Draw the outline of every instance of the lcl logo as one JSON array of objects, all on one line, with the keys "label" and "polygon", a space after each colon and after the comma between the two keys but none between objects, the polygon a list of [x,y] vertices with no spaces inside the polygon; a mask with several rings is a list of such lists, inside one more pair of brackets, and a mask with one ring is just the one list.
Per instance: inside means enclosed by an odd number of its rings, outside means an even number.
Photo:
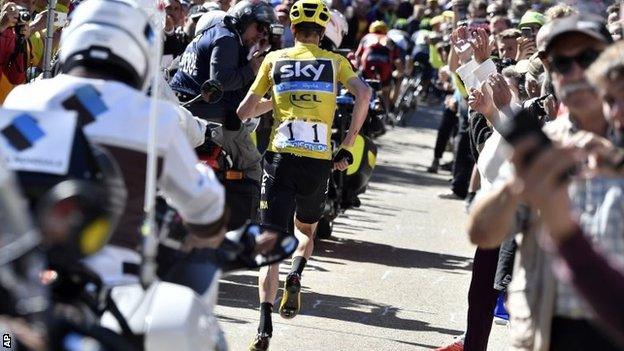
[{"label": "lcl logo", "polygon": [[308,102],[322,103],[316,94],[306,93],[302,93],[304,94],[294,94],[290,95],[290,101],[294,106],[305,109],[311,109],[317,106],[318,105],[308,106],[303,106],[302,103],[304,104]]}]

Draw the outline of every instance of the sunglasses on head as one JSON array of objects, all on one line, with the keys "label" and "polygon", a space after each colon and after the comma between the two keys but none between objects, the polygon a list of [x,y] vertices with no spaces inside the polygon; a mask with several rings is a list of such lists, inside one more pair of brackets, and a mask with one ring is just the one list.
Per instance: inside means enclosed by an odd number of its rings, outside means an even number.
[{"label": "sunglasses on head", "polygon": [[600,53],[599,51],[591,49],[587,49],[574,56],[556,56],[552,57],[550,61],[552,68],[556,71],[561,74],[568,74],[572,69],[575,61],[581,68],[586,69],[599,57]]}]

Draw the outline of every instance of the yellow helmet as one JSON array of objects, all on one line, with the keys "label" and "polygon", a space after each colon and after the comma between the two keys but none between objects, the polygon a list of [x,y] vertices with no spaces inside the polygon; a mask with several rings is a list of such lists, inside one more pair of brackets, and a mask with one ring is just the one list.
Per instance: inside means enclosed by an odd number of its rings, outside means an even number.
[{"label": "yellow helmet", "polygon": [[315,23],[325,28],[331,17],[328,9],[324,2],[320,0],[299,0],[293,4],[290,13],[290,19],[292,24],[294,25],[305,22]]},{"label": "yellow helmet", "polygon": [[383,21],[379,20],[372,22],[369,27],[369,33],[374,33],[385,34],[387,33],[389,29],[387,24]]}]

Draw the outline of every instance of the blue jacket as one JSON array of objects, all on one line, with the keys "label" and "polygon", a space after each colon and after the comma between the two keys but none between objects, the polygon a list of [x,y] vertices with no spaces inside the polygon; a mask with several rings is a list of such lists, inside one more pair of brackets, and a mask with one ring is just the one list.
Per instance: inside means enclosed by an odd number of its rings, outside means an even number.
[{"label": "blue jacket", "polygon": [[170,83],[173,90],[193,97],[199,95],[202,83],[212,78],[220,82],[224,91],[223,98],[216,104],[210,106],[210,110],[216,113],[222,113],[236,109],[246,94],[248,89],[255,77],[254,73],[247,59],[247,51],[244,47],[237,33],[221,23],[209,28],[203,33],[198,35],[187,47],[180,61],[180,67]]}]

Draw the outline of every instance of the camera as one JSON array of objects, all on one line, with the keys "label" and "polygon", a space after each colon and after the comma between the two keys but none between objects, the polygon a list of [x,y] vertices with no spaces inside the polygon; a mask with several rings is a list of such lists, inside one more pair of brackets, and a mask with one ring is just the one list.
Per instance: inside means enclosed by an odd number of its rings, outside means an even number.
[{"label": "camera", "polygon": [[31,21],[31,15],[29,11],[24,7],[20,6],[16,6],[17,12],[18,12],[17,21],[17,26],[24,25]]},{"label": "camera", "polygon": [[538,116],[531,110],[527,108],[524,108],[512,118],[501,124],[500,129],[500,134],[510,145],[514,146],[525,137],[532,135],[538,140],[538,144],[526,155],[523,161],[524,165],[528,165],[540,152],[552,146],[552,142],[541,129],[541,124]]}]

